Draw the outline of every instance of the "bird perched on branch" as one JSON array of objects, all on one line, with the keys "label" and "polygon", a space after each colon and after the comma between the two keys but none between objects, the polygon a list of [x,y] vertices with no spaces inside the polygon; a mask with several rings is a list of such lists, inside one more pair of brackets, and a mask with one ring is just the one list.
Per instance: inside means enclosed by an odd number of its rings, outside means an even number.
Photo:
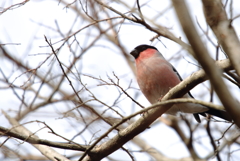
[{"label": "bird perched on branch", "polygon": [[[148,100],[152,104],[156,103],[172,88],[178,84],[182,81],[182,79],[177,71],[163,56],[155,47],[147,45],[138,45],[130,54],[135,58],[137,73],[137,81],[142,92]],[[232,121],[231,116],[225,111],[215,109],[205,106],[199,104],[191,103],[179,103],[174,105],[165,113],[175,115],[180,112],[189,113],[193,113],[196,120],[200,123],[201,121],[198,114],[206,117],[206,113],[213,115],[228,121]],[[189,92],[182,97],[184,98],[194,98]]]}]

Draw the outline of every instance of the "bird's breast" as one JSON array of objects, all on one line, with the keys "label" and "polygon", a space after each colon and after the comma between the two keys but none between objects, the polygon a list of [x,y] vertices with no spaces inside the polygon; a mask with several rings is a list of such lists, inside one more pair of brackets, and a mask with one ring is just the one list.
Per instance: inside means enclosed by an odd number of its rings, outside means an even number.
[{"label": "bird's breast", "polygon": [[176,74],[174,73],[172,68],[170,64],[164,63],[165,60],[157,59],[149,59],[147,60],[140,62],[142,63],[137,64],[137,79],[139,86],[141,90],[145,96],[151,103],[155,103],[165,95],[169,90],[180,82],[180,80]]}]

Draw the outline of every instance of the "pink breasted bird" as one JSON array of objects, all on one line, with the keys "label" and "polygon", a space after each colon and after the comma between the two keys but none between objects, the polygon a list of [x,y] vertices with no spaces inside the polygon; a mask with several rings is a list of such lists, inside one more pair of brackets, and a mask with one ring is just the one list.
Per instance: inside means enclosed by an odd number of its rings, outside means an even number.
[{"label": "pink breasted bird", "polygon": [[[157,102],[173,87],[180,83],[182,79],[175,68],[169,63],[155,47],[147,45],[138,45],[130,54],[135,57],[136,66],[137,72],[137,81],[142,92],[148,100],[149,102],[153,104]],[[198,104],[190,103],[178,103],[180,104],[175,104],[165,113],[175,115],[180,112],[189,113],[193,113],[194,117],[199,123],[201,122],[198,114],[203,115],[201,116],[206,116],[205,112],[206,113],[216,116],[228,121],[232,121],[231,116],[225,111],[218,110]],[[189,92],[182,97],[186,98],[194,98]]]}]

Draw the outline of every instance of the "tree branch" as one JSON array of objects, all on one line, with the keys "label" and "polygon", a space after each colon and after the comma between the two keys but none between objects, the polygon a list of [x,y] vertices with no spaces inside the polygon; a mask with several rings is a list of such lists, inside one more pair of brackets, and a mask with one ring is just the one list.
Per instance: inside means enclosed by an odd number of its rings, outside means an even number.
[{"label": "tree branch", "polygon": [[17,132],[15,132],[11,131],[16,129],[14,128],[10,129],[0,126],[1,135],[10,136],[32,144],[40,144],[49,146],[62,149],[76,150],[81,151],[85,151],[88,147],[89,146],[82,145],[80,146],[76,144],[61,143],[49,141],[50,140],[41,139],[34,137],[32,136],[34,135],[22,135],[21,133]]},{"label": "tree branch", "polygon": [[233,65],[234,69],[236,69],[238,76],[240,76],[240,53],[239,55],[240,47],[240,42],[234,28],[233,28],[231,20],[228,20],[227,14],[224,9],[224,7],[222,4],[221,0],[210,0],[212,1],[206,0],[202,0],[204,13],[207,22],[216,36],[223,49],[227,55],[228,55],[230,60]]},{"label": "tree branch", "polygon": [[[71,161],[65,157],[57,152],[51,148],[45,145],[43,145],[33,144],[34,147],[40,151],[43,155],[49,159],[54,161],[56,160]],[[2,110],[2,112],[8,120],[13,126],[18,126],[13,130],[17,133],[22,134],[27,136],[31,136],[33,138],[39,139],[38,138],[37,136],[33,134],[24,127],[19,124],[15,119],[10,117],[7,113]]]}]

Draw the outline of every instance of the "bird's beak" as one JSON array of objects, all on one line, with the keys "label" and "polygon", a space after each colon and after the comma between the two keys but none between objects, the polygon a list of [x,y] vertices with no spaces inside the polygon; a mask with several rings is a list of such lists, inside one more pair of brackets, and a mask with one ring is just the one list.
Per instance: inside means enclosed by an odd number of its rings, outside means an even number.
[{"label": "bird's beak", "polygon": [[136,59],[138,58],[139,54],[139,53],[135,48],[133,51],[132,50],[130,54]]}]

